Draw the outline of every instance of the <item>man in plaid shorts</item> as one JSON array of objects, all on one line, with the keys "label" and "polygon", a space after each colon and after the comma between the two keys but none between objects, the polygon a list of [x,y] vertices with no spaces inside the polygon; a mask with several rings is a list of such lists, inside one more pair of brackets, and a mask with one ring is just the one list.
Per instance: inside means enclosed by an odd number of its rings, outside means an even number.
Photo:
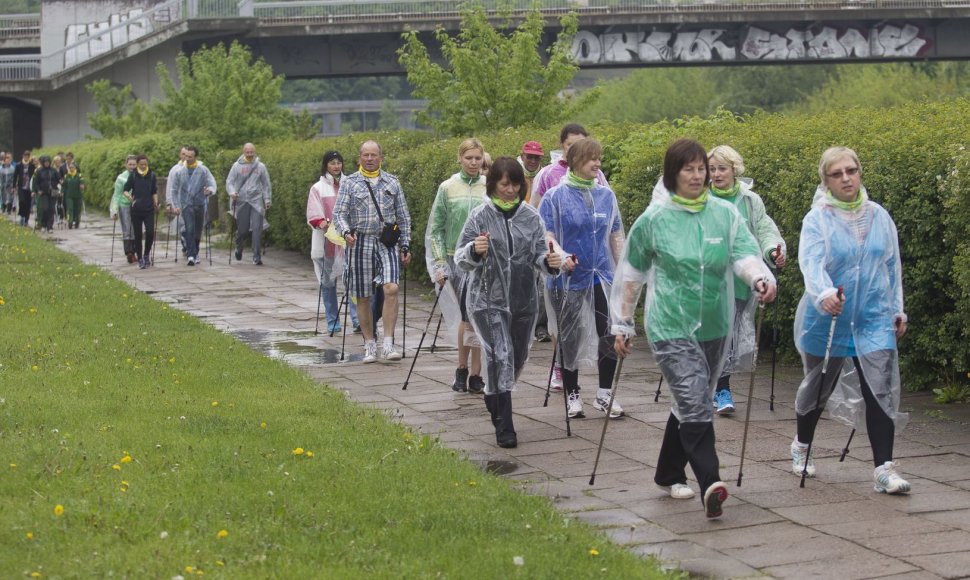
[{"label": "man in plaid shorts", "polygon": [[[364,364],[377,361],[377,346],[370,305],[375,283],[382,285],[384,296],[382,315],[384,334],[382,356],[386,361],[398,361],[403,355],[396,350],[393,339],[398,311],[398,283],[402,265],[409,265],[410,219],[404,193],[397,178],[381,169],[383,157],[380,145],[374,141],[366,141],[359,147],[359,170],[342,180],[333,212],[334,224],[346,239],[349,281],[348,290],[357,300],[357,308],[360,324],[365,341]],[[388,247],[379,238],[385,224],[396,224],[401,234],[394,247]]]}]

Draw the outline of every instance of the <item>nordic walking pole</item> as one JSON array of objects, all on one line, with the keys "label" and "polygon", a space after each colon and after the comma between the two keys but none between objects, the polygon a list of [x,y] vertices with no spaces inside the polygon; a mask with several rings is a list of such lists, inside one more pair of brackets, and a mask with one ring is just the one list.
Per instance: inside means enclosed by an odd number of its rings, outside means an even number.
[{"label": "nordic walking pole", "polygon": [[[821,404],[822,392],[825,386],[824,382],[830,356],[830,352],[838,316],[833,314],[831,322],[821,372],[820,381],[815,410],[821,414]],[[800,487],[805,488],[805,480],[808,474],[807,468],[811,453],[814,438],[809,442],[807,451],[801,476]],[[838,286],[837,296],[841,301],[843,294],[843,286]]]},{"label": "nordic walking pole", "polygon": [[151,258],[151,265],[154,266],[155,256],[155,251],[157,246],[156,239],[157,241],[158,218],[159,213],[156,207],[155,212],[153,228],[153,238]]},{"label": "nordic walking pole", "polygon": [[[614,383],[606,413],[599,443],[594,463],[593,471],[588,485],[594,485],[598,464],[603,446],[608,425],[610,422],[610,415],[618,386],[621,370],[625,357],[620,357],[614,373]],[[624,343],[629,344],[629,339],[626,339]]]},{"label": "nordic walking pole", "polygon": [[110,260],[113,264],[113,253],[115,242],[117,222],[120,217],[120,215],[113,220],[112,237],[111,249]]},{"label": "nordic walking pole", "polygon": [[661,393],[661,387],[663,383],[663,375],[661,371],[661,373],[660,380],[659,380],[654,400],[655,403],[659,402],[659,397]]},{"label": "nordic walking pole", "polygon": [[551,383],[557,358],[558,348],[554,349],[547,382],[547,387],[544,400],[543,407],[547,407],[550,396],[551,390]]},{"label": "nordic walking pole", "polygon": [[[346,308],[346,303],[347,299],[346,292],[342,299],[338,304],[338,310],[336,314],[336,320],[339,322],[341,311],[344,308]],[[336,329],[335,327],[330,329],[329,337],[333,337]]]},{"label": "nordic walking pole", "polygon": [[164,259],[168,260],[167,259],[169,251],[169,246],[171,235],[171,222],[170,215],[166,209],[165,215],[166,214],[168,225],[167,223],[166,242],[166,247]]},{"label": "nordic walking pole", "polygon": [[841,453],[839,461],[843,462],[849,450],[849,447],[856,431],[855,427],[850,431],[850,435],[846,444]]},{"label": "nordic walking pole", "polygon": [[347,322],[349,310],[349,296],[345,287],[344,302],[346,306],[344,310],[344,321],[342,329],[343,334],[342,339],[340,361],[344,361],[345,347],[346,338],[347,332]]},{"label": "nordic walking pole", "polygon": [[433,353],[435,352],[437,338],[443,321],[443,314],[440,314],[438,323],[436,327],[434,338],[432,344],[430,348],[430,352]]},{"label": "nordic walking pole", "polygon": [[422,345],[431,323],[443,289],[439,289],[434,302],[426,325],[419,342],[415,355],[412,359],[412,363],[406,379],[402,387],[402,390],[406,390],[421,349]]},{"label": "nordic walking pole", "polygon": [[209,204],[210,198],[206,198],[205,217],[205,222],[206,244],[207,247],[206,252],[210,266],[212,266],[212,259],[211,236],[211,222],[208,218]]},{"label": "nordic walking pole", "polygon": [[403,296],[402,329],[402,359],[406,357],[406,333],[407,323],[406,325],[407,317],[407,287],[406,266],[402,266],[403,288]]},{"label": "nordic walking pole", "polygon": [[[566,282],[563,287],[562,297],[560,301],[557,323],[557,347],[559,352],[560,366],[564,361],[562,341],[563,337],[563,317],[569,284],[571,280],[571,271],[566,273]],[[564,386],[563,390],[567,437],[571,437],[571,429],[569,413],[568,394],[567,390]],[[553,241],[549,241],[549,250],[551,254],[554,250]],[[578,263],[578,258],[574,255],[569,256],[574,260],[574,268]]]},{"label": "nordic walking pole", "polygon": [[183,244],[180,230],[180,212],[176,214],[176,235],[177,241],[175,245],[174,258],[175,263],[179,262],[178,261],[178,255],[180,251],[179,244]]},{"label": "nordic walking pole", "polygon": [[[778,300],[776,295],[774,314],[774,318],[772,326],[772,359],[771,374],[770,389],[769,410],[773,412],[775,397],[774,391],[775,379],[775,371],[778,337]],[[774,258],[781,254],[781,244],[779,243],[776,248]]]},{"label": "nordic walking pole", "polygon": [[738,488],[742,486],[743,468],[750,417],[753,399],[754,381],[759,351],[760,336],[764,315],[765,308],[763,304],[759,304],[755,332],[755,339],[752,363],[747,400],[741,452],[737,484]]},{"label": "nordic walking pole", "polygon": [[[322,294],[323,290],[322,279],[322,275],[318,285],[318,302],[316,312],[316,321],[315,326],[314,335],[319,335],[319,327],[320,313],[322,301]],[[339,312],[338,314],[338,320],[339,318]],[[331,334],[332,337],[332,331]]]},{"label": "nordic walking pole", "polygon": [[235,231],[237,227],[235,217],[233,213],[232,208],[234,208],[234,203],[232,200],[230,203],[231,208],[228,212],[232,218],[230,236],[229,259],[229,265],[231,265],[233,256],[233,247],[235,235]]}]

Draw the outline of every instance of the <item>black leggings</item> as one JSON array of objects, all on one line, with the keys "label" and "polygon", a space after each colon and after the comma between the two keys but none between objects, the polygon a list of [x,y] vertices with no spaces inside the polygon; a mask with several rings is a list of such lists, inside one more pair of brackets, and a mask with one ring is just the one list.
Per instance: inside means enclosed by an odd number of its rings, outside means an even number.
[{"label": "black leggings", "polygon": [[[132,211],[131,216],[134,233],[134,243],[136,255],[140,259],[150,257],[154,238],[155,213],[142,214]],[[142,251],[142,229],[144,226],[144,251]]]},{"label": "black leggings", "polygon": [[[857,357],[853,357],[853,361],[857,370],[863,397],[865,402],[866,424],[869,439],[873,454],[874,465],[878,467],[888,461],[892,461],[894,444],[895,426],[894,422],[885,412],[879,404],[865,379],[861,364]],[[806,444],[813,441],[816,427],[822,413],[822,409],[816,409],[804,415],[796,415],[797,423],[797,436],[800,443]],[[835,368],[841,368],[840,364]]]},{"label": "black leggings", "polygon": [[[599,388],[611,390],[617,361],[613,346],[614,336],[610,335],[610,317],[607,299],[602,284],[597,284],[593,286],[594,302],[594,315],[597,333],[600,338],[600,343],[598,351],[598,364]],[[570,370],[563,368],[561,369],[564,388],[571,393],[580,391],[578,384],[579,370]]]}]

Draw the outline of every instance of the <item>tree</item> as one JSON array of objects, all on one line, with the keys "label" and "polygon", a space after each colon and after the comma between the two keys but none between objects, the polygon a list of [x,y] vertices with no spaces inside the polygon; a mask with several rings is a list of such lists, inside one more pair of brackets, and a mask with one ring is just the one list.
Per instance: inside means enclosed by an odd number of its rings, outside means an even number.
[{"label": "tree", "polygon": [[96,113],[88,113],[87,118],[90,126],[105,138],[126,137],[152,130],[156,126],[157,116],[145,103],[133,97],[131,84],[121,87],[112,85],[108,79],[101,79],[86,85],[86,88],[93,98],[98,108]]},{"label": "tree", "polygon": [[428,100],[428,112],[419,114],[419,121],[453,136],[530,124],[548,125],[561,119],[566,114],[560,94],[579,69],[572,57],[571,42],[578,28],[578,16],[571,12],[560,19],[561,32],[546,52],[547,60],[545,64],[539,50],[544,28],[544,18],[537,9],[532,10],[515,30],[511,30],[511,12],[503,11],[499,16],[505,23],[495,27],[480,4],[463,9],[460,31],[454,39],[440,27],[434,33],[448,67],[432,62],[427,49],[414,30],[402,34],[404,44],[398,51],[399,60],[405,68],[415,96]]}]

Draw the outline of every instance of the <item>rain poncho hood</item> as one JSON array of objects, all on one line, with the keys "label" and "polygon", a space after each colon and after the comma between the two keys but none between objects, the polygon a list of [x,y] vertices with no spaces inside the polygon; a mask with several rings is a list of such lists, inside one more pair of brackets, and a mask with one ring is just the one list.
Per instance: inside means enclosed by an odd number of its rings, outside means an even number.
[{"label": "rain poncho hood", "polygon": [[[544,263],[547,251],[543,226],[535,208],[521,202],[512,212],[502,212],[489,202],[472,209],[460,234],[455,252],[455,266],[468,273],[466,306],[473,326],[482,344],[483,374],[486,381],[486,393],[492,394],[511,391],[527,359],[539,307],[536,286],[537,272],[555,275]],[[488,253],[483,258],[475,254],[473,240],[483,232],[488,232],[490,237]]]},{"label": "rain poncho hood", "polygon": [[[251,161],[246,160],[245,156],[241,155],[233,165],[226,179],[226,190],[230,196],[234,194],[238,196],[236,200],[236,207],[244,203],[250,205],[261,215],[265,215],[265,203],[272,203],[272,185],[267,169],[257,156]],[[264,228],[268,226],[264,219]]]},{"label": "rain poncho hood", "polygon": [[[439,304],[448,331],[444,334],[446,343],[453,344],[461,321],[461,313],[459,304],[461,289],[467,274],[462,270],[452,271],[449,259],[453,262],[457,242],[470,211],[488,201],[486,194],[486,179],[482,174],[474,178],[463,178],[460,172],[440,184],[433,203],[425,235],[425,257],[428,272],[433,284],[439,271],[451,281],[445,285]],[[466,344],[473,345],[477,344],[477,338],[468,335]]]},{"label": "rain poncho hood", "polygon": [[[698,368],[696,374],[709,377],[712,390],[724,364],[724,347],[734,319],[734,275],[739,276],[750,287],[763,278],[774,283],[774,278],[760,257],[760,250],[739,212],[728,202],[711,197],[700,211],[693,211],[671,200],[670,193],[654,191],[654,199],[631,228],[614,280],[611,303],[612,334],[635,336],[634,311],[643,286],[647,286],[644,313],[646,335],[654,355],[682,357],[684,365],[708,363],[695,356],[683,356],[685,352],[704,352],[716,345],[721,351],[716,368]],[[697,393],[676,393],[672,411],[679,421],[708,421],[712,413],[710,406],[697,404]],[[685,374],[693,372],[685,366]]]},{"label": "rain poncho hood", "polygon": [[333,223],[333,209],[337,196],[337,189],[332,175],[323,175],[309,190],[306,214],[307,223],[312,228],[310,258],[315,259],[323,259],[332,263],[332,267],[328,270],[331,278],[329,286],[333,285],[344,270],[344,249],[338,246],[326,238],[324,230],[312,226],[311,221],[322,218],[330,221],[330,228],[336,227]]},{"label": "rain poncho hood", "polygon": [[[811,209],[803,220],[799,249],[799,265],[804,278],[805,291],[797,308],[794,333],[799,353],[824,358],[832,318],[821,309],[821,302],[843,287],[844,297],[843,312],[836,320],[830,354],[834,358],[845,358],[842,369],[827,368],[826,373],[841,372],[840,378],[828,404],[831,416],[855,427],[865,427],[865,406],[858,377],[851,357],[858,357],[864,375],[882,409],[895,421],[897,432],[905,426],[909,414],[898,412],[901,392],[894,320],[899,317],[905,320],[901,264],[896,226],[886,209],[867,199],[857,211],[836,209],[823,186],[819,185]],[[806,362],[805,377],[800,388],[818,384],[822,364],[809,368]],[[816,399],[812,397],[796,399],[796,413],[805,414],[814,408]],[[859,194],[868,197],[864,187]]]},{"label": "rain poncho hood", "polygon": [[539,213],[547,233],[555,241],[556,249],[562,251],[563,257],[575,254],[579,263],[572,272],[547,281],[547,287],[557,291],[544,293],[550,333],[560,339],[562,350],[561,367],[574,371],[580,366],[595,366],[600,356],[594,310],[594,293],[596,285],[601,285],[605,296],[610,297],[617,260],[621,253],[625,239],[621,217],[615,195],[609,188],[595,182],[590,189],[563,183],[547,191],[539,206]]}]

